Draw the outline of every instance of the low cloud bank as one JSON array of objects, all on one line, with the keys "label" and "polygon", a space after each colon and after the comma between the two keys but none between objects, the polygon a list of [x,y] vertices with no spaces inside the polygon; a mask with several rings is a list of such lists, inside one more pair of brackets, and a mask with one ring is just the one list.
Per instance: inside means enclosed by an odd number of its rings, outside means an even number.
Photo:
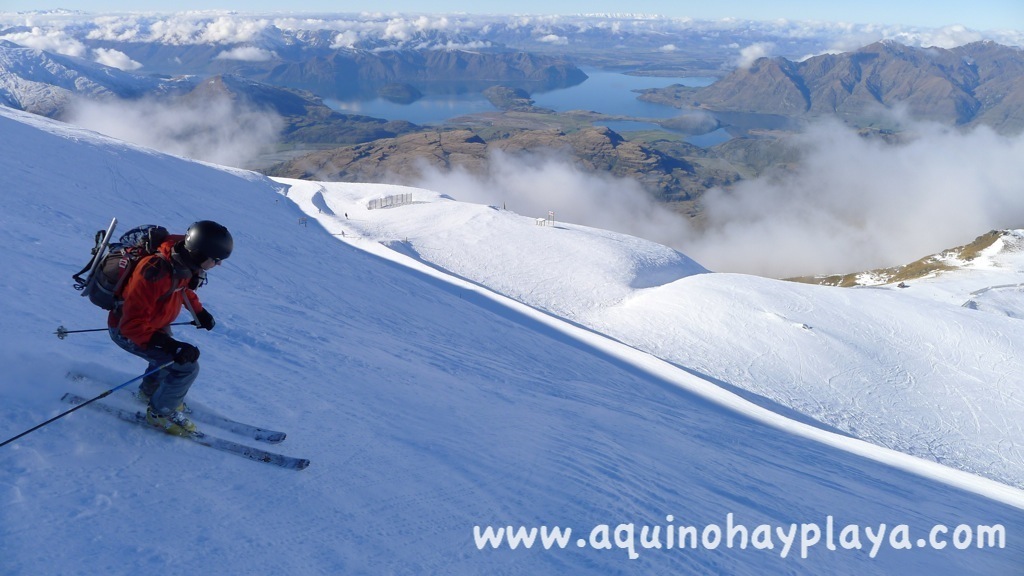
[{"label": "low cloud bank", "polygon": [[652,199],[636,182],[581,171],[565,157],[492,155],[487,175],[428,170],[416,185],[445,193],[462,200],[505,206],[521,214],[541,217],[554,210],[556,219],[624,232],[672,246],[711,269],[776,277],[848,272],[907,263],[922,256],[968,242],[991,229],[1024,228],[1024,136],[1003,137],[984,127],[965,132],[930,124],[916,125],[908,142],[897,145],[863,137],[835,121],[818,124],[794,140],[803,153],[801,163],[791,170],[743,182],[728,190],[712,189],[701,199],[705,218],[699,230],[691,221]]},{"label": "low cloud bank", "polygon": [[167,101],[148,98],[136,101],[97,101],[80,98],[71,105],[65,121],[123,140],[181,156],[228,166],[244,167],[259,155],[272,150],[283,126],[283,121],[275,114],[234,102],[225,95],[204,100],[200,103],[177,100]]},{"label": "low cloud bank", "polygon": [[93,52],[95,56],[95,61],[103,65],[112,67],[127,71],[137,70],[143,67],[142,64],[132,59],[123,52],[113,49],[96,48]]},{"label": "low cloud bank", "polygon": [[249,13],[218,10],[188,11],[164,14],[151,12],[102,14],[62,11],[0,12],[0,29],[16,30],[0,37],[17,43],[80,57],[93,42],[155,42],[168,45],[252,45],[268,48],[319,37],[308,32],[330,31],[335,33],[334,47],[357,47],[369,49],[487,45],[501,41],[506,31],[548,41],[564,39],[571,43],[588,35],[610,33],[617,37],[623,32],[653,39],[695,34],[741,42],[746,38],[770,38],[780,46],[809,40],[819,47],[813,52],[854,49],[887,38],[912,46],[949,48],[981,40],[991,40],[1005,45],[1024,46],[1024,32],[1008,27],[998,30],[978,31],[959,25],[928,27],[791,20],[753,21],[735,18],[711,20],[625,15],[562,15],[400,14],[392,12],[365,12],[358,14],[322,14],[318,16],[300,12]]},{"label": "low cloud bank", "polygon": [[555,152],[520,155],[492,152],[489,157],[488,174],[481,176],[459,169],[445,174],[433,167],[422,167],[423,176],[413,185],[447,194],[458,200],[500,206],[525,216],[546,217],[552,211],[558,220],[626,233],[674,246],[682,230],[689,229],[685,219],[660,204],[635,181],[597,173],[584,172],[576,167],[566,155]]},{"label": "low cloud bank", "polygon": [[213,58],[216,60],[234,60],[252,62],[263,62],[270,61],[278,57],[271,51],[251,46],[242,46],[228,50],[222,51]]},{"label": "low cloud bank", "polygon": [[1024,136],[1005,138],[984,127],[965,133],[933,124],[921,124],[913,128],[914,138],[906,144],[893,145],[859,136],[856,132],[835,122],[816,125],[797,139],[805,154],[796,170],[772,177],[742,182],[732,190],[711,189],[703,200],[707,218],[705,231],[692,238],[696,255],[703,255],[710,267],[781,277],[817,273],[849,272],[907,263],[922,256],[968,242],[991,229],[1024,227],[1024,155]]}]

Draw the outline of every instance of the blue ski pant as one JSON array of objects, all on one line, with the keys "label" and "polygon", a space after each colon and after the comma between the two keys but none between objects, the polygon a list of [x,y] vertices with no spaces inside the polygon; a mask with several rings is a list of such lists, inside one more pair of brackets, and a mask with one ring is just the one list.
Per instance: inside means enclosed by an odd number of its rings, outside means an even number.
[{"label": "blue ski pant", "polygon": [[[199,372],[199,362],[175,363],[145,378],[140,385],[140,390],[151,397],[150,404],[158,413],[166,414],[177,409],[182,403]],[[150,371],[173,359],[172,355],[164,350],[154,349],[143,349],[124,336],[116,327],[108,329],[113,342],[126,351],[149,362],[146,372]]]}]

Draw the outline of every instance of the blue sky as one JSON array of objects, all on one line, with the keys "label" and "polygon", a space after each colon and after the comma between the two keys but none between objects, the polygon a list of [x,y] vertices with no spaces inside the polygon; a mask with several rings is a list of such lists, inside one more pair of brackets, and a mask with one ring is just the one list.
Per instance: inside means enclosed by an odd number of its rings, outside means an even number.
[{"label": "blue sky", "polygon": [[168,0],[140,5],[139,0],[57,0],[51,4],[45,0],[0,0],[0,11],[35,10],[45,7],[57,7],[97,12],[112,11],[150,11],[171,12],[183,10],[220,8],[241,11],[278,11],[337,12],[388,11],[419,13],[465,12],[494,14],[511,13],[549,14],[604,13],[644,13],[703,19],[730,17],[761,20],[777,19],[841,21],[859,23],[898,24],[934,27],[958,24],[977,29],[1024,29],[1024,0],[850,0],[835,2],[816,0],[562,0],[436,0],[426,3],[421,0],[403,0],[383,2],[368,0],[299,0],[291,3],[271,0]]}]

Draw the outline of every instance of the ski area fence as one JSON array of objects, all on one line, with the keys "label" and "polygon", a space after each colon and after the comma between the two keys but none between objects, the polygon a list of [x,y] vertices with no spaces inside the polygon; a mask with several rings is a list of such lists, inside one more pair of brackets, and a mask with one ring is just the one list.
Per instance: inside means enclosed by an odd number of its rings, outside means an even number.
[{"label": "ski area fence", "polygon": [[403,193],[405,194],[390,195],[375,199],[368,202],[367,207],[370,210],[395,207],[412,203],[412,193]]}]

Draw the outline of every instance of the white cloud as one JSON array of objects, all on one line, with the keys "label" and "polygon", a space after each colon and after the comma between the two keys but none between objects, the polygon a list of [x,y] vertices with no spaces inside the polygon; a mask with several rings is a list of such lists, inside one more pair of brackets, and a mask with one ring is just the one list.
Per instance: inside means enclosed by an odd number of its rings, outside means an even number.
[{"label": "white cloud", "polygon": [[676,52],[678,49],[676,45],[672,44],[667,44],[660,47],[659,51],[667,53]]},{"label": "white cloud", "polygon": [[716,269],[742,271],[781,277],[808,274],[850,272],[907,263],[923,256],[970,241],[988,230],[1024,226],[1024,166],[1018,160],[1024,156],[1024,136],[1003,137],[984,127],[965,133],[928,123],[911,127],[917,138],[899,146],[864,138],[841,124],[830,122],[817,125],[797,139],[804,158],[792,171],[742,182],[730,190],[710,190],[702,199],[706,230],[689,241],[691,256]]},{"label": "white cloud", "polygon": [[[435,43],[468,43],[488,40],[482,35],[495,30],[521,30],[535,37],[550,35],[568,39],[591,30],[604,30],[612,33],[651,34],[662,37],[681,32],[702,32],[711,37],[729,34],[781,39],[779,46],[787,39],[820,44],[814,51],[825,51],[851,44],[856,48],[882,39],[893,39],[909,45],[951,47],[986,38],[1007,45],[1024,45],[1024,31],[1008,29],[1004,30],[976,31],[960,26],[933,28],[793,20],[759,21],[725,19],[712,21],[625,14],[578,16],[524,16],[451,14],[415,15],[368,13],[313,18],[299,14],[257,14],[207,10],[168,14],[136,13],[105,15],[72,12],[23,14],[0,11],[0,26],[34,26],[46,33],[60,32],[79,41],[158,42],[169,44],[253,44],[268,48],[308,36],[312,32],[326,30],[341,33],[339,46],[352,46],[350,30],[362,41],[387,43],[396,48],[430,35]],[[73,54],[67,46],[60,53]]]},{"label": "white cloud", "polygon": [[115,16],[100,16],[91,21],[95,28],[88,31],[86,38],[92,40],[105,40],[121,42],[129,42],[139,39],[140,31],[140,25],[133,19]]},{"label": "white cloud", "polygon": [[423,176],[414,185],[447,194],[459,200],[502,206],[523,215],[542,216],[553,210],[560,220],[624,232],[666,243],[676,234],[679,226],[686,226],[685,220],[654,200],[637,182],[600,173],[582,172],[566,155],[553,151],[538,151],[534,154],[517,155],[495,152],[490,153],[486,174],[478,175],[461,170],[445,173],[429,167],[422,167]]},{"label": "white cloud", "polygon": [[195,39],[199,37],[201,28],[200,23],[188,19],[171,17],[166,19],[160,19],[147,23],[145,36],[146,41],[153,41],[172,45],[189,44],[197,43]]},{"label": "white cloud", "polygon": [[537,38],[539,42],[552,44],[553,45],[568,45],[569,41],[567,37],[554,34],[550,34]]},{"label": "white cloud", "polygon": [[257,110],[234,102],[225,95],[204,101],[202,106],[178,101],[171,102],[148,99],[133,101],[119,100],[102,102],[80,98],[73,102],[65,119],[69,122],[123,140],[181,156],[230,166],[243,167],[253,158],[272,149],[282,128],[282,120],[276,114]]},{"label": "white cloud", "polygon": [[21,32],[4,35],[0,39],[7,40],[26,47],[74,57],[85,58],[88,53],[88,49],[84,44],[61,29],[55,29],[47,30],[39,27],[35,27],[27,32]]},{"label": "white cloud", "polygon": [[346,30],[335,35],[332,43],[330,47],[333,49],[346,48],[350,49],[355,47],[356,43],[360,41],[360,34],[354,30]]},{"label": "white cloud", "polygon": [[488,42],[479,41],[464,43],[459,43],[450,41],[443,44],[434,44],[427,47],[430,49],[457,50],[479,50],[488,48],[492,45]]},{"label": "white cloud", "polygon": [[929,47],[933,46],[948,49],[985,39],[985,35],[979,32],[970,30],[963,26],[958,25],[923,31],[912,30],[912,31],[894,33],[887,38],[912,46]]},{"label": "white cloud", "polygon": [[142,64],[133,60],[128,56],[122,52],[114,49],[97,48],[94,52],[94,60],[99,63],[108,66],[128,71],[135,70],[142,68]]},{"label": "white cloud", "polygon": [[213,58],[216,60],[233,60],[255,62],[266,62],[278,58],[274,52],[251,46],[240,46],[230,50],[222,51]]},{"label": "white cloud", "polygon": [[201,37],[201,43],[244,43],[254,41],[271,26],[271,21],[264,19],[252,19],[230,15],[226,15],[205,23]]},{"label": "white cloud", "polygon": [[736,66],[741,69],[747,69],[758,59],[764,57],[770,57],[775,47],[774,43],[766,42],[760,42],[748,46],[740,50],[740,53],[736,61]]},{"label": "white cloud", "polygon": [[429,17],[424,15],[416,17],[393,17],[388,20],[380,37],[385,40],[406,42],[430,32],[440,32],[447,31],[453,28],[453,23],[447,16]]},{"label": "white cloud", "polygon": [[676,248],[712,270],[756,274],[774,277],[851,272],[908,263],[917,258],[968,242],[991,229],[1018,228],[1024,225],[1024,164],[1024,135],[1008,139],[983,127],[966,133],[929,124],[910,126],[918,138],[900,146],[864,138],[846,126],[830,122],[817,125],[796,140],[804,159],[790,171],[741,182],[732,188],[711,190],[702,197],[703,221],[700,229],[692,227],[688,219],[657,202],[635,181],[580,171],[568,157],[553,153],[518,156],[492,153],[486,175],[474,175],[458,169],[450,174],[425,168],[423,177],[412,184],[445,193],[462,200],[509,207],[522,215],[543,215],[552,210],[565,221],[633,234]]}]

